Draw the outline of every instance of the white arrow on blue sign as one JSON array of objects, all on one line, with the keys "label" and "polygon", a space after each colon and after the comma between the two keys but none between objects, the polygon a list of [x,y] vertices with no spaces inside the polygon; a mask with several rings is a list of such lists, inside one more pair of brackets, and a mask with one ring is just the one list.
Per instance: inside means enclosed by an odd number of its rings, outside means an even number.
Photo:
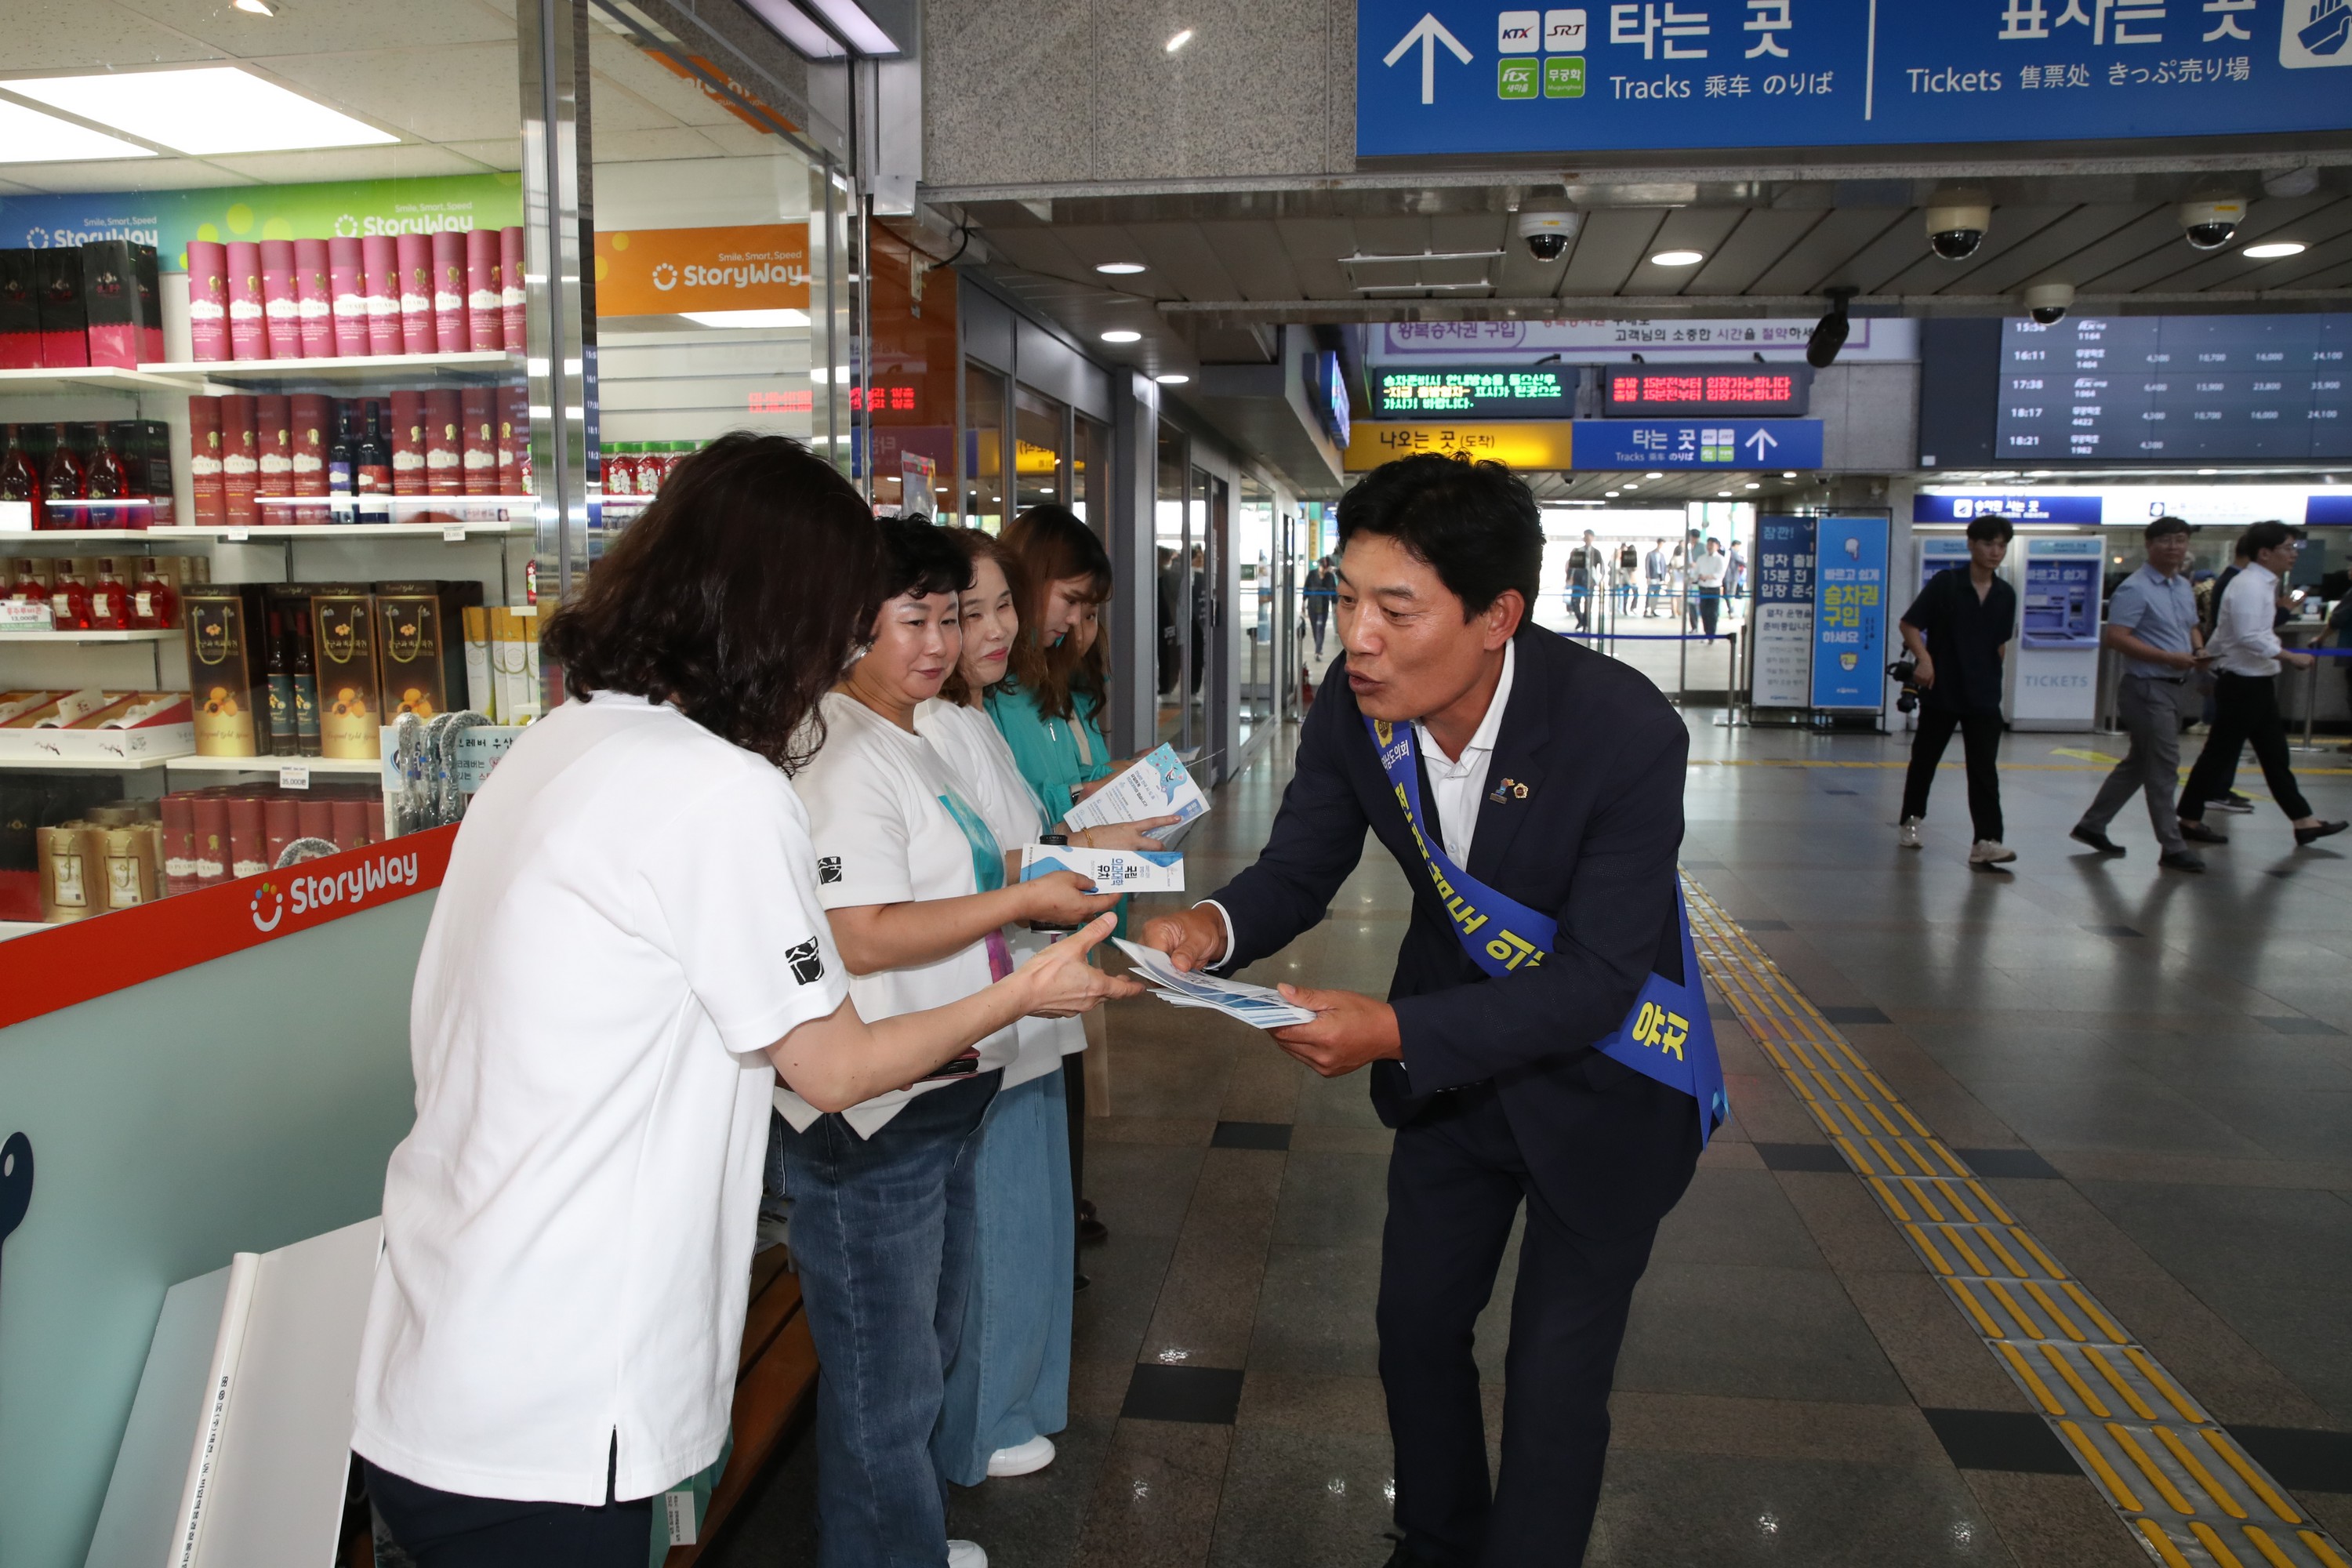
[{"label": "white arrow on blue sign", "polygon": [[1383,64],[1394,68],[1416,42],[1422,46],[1422,69],[1421,103],[1427,105],[1434,103],[1434,57],[1437,45],[1441,40],[1461,63],[1466,65],[1472,62],[1474,56],[1433,14],[1425,14],[1386,55]]}]

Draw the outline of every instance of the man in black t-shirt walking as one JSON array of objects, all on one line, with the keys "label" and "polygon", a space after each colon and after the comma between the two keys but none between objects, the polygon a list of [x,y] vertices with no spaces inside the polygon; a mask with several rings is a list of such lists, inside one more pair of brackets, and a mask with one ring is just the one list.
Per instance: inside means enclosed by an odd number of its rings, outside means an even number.
[{"label": "man in black t-shirt walking", "polygon": [[2018,611],[2014,591],[1999,574],[2014,527],[2004,518],[1980,516],[1969,524],[1969,563],[1945,569],[1930,580],[1899,619],[1902,640],[1914,658],[1921,701],[1906,785],[1898,843],[1916,849],[1936,770],[1955,728],[1962,733],[1974,840],[1969,858],[1971,866],[1990,870],[2017,858],[2005,845],[1996,763],[2003,723],[2000,711],[2003,663]]}]

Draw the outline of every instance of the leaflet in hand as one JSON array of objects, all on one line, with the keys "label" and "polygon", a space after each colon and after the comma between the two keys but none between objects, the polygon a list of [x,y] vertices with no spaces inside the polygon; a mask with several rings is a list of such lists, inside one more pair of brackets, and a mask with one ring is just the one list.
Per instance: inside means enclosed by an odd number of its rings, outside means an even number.
[{"label": "leaflet in hand", "polygon": [[1264,986],[1176,969],[1164,952],[1120,939],[1117,944],[1134,964],[1141,978],[1158,987],[1160,998],[1175,1005],[1210,1008],[1264,1030],[1312,1022],[1317,1014],[1284,1000],[1277,991]]},{"label": "leaflet in hand", "polygon": [[1021,881],[1032,880],[1057,870],[1070,870],[1087,879],[1100,893],[1181,892],[1184,890],[1183,859],[1178,853],[1096,849],[1069,846],[1032,844],[1022,846]]},{"label": "leaflet in hand", "polygon": [[1114,777],[1082,802],[1074,805],[1064,818],[1072,830],[1106,826],[1172,816],[1181,821],[1160,839],[1164,844],[1209,809],[1209,804],[1171,746],[1163,744]]}]

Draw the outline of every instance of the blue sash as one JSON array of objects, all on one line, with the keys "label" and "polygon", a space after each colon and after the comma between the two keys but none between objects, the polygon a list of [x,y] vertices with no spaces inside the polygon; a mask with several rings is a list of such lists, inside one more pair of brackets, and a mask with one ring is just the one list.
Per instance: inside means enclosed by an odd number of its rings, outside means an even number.
[{"label": "blue sash", "polygon": [[[1557,921],[1481,883],[1456,867],[1423,829],[1414,730],[1365,718],[1365,721],[1428,874],[1466,952],[1490,978],[1540,966],[1558,942]],[[1684,980],[1679,984],[1654,971],[1647,978],[1619,1029],[1593,1047],[1619,1063],[1692,1097],[1697,1105],[1702,1147],[1729,1110],[1685,903],[1677,879],[1676,890]]]}]

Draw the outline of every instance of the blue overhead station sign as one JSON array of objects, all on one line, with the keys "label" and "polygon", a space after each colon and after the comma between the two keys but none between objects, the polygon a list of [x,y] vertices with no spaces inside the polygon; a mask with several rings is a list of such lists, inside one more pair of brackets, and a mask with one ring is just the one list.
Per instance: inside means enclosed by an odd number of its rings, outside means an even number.
[{"label": "blue overhead station sign", "polygon": [[1523,10],[1438,0],[1358,0],[1358,154],[1365,156],[2168,138],[2344,129],[2352,91],[2352,7],[2343,0],[1667,0]]},{"label": "blue overhead station sign", "polygon": [[1691,421],[1613,419],[1576,421],[1571,427],[1572,462],[1576,470],[1648,470],[1818,468],[1822,463],[1822,423],[1814,419],[1769,420],[1706,419]]},{"label": "blue overhead station sign", "polygon": [[2015,522],[2098,525],[2103,520],[2103,500],[2099,495],[2062,494],[1981,495],[1919,494],[1914,498],[1913,519],[1915,522],[1967,522],[1979,517],[2004,517]]}]

